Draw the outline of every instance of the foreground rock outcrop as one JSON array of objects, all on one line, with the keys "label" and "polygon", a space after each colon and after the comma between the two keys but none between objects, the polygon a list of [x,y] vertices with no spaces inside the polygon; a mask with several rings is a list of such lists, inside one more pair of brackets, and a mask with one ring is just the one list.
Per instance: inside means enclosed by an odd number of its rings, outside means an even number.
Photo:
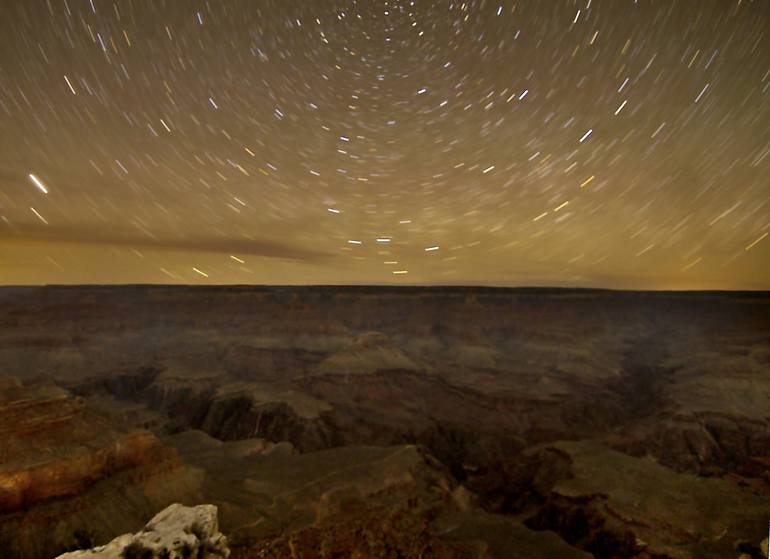
[{"label": "foreground rock outcrop", "polygon": [[60,555],[57,559],[170,559],[194,557],[200,559],[229,558],[230,551],[227,545],[227,538],[219,532],[216,506],[210,505],[200,505],[190,508],[179,504],[172,504],[152,518],[139,533],[119,536],[107,544],[88,550],[75,551]]}]

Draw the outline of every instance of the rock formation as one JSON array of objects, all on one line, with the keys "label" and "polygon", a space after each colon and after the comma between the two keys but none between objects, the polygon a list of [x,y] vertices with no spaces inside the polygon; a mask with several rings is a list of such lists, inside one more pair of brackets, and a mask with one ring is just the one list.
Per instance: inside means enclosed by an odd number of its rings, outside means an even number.
[{"label": "rock formation", "polygon": [[25,384],[17,379],[4,379],[0,387],[0,528],[0,556],[6,558],[49,557],[69,547],[89,546],[99,538],[113,536],[116,530],[130,526],[169,502],[189,495],[197,489],[197,474],[184,466],[174,450],[149,431],[133,429],[100,412],[84,400],[47,381],[35,381]]},{"label": "rock formation", "polygon": [[125,534],[114,539],[106,545],[95,547],[89,550],[74,551],[60,555],[57,559],[171,559],[193,557],[201,559],[216,559],[229,557],[230,551],[227,545],[227,538],[219,532],[216,507],[212,505],[200,505],[193,507],[186,507],[177,503],[169,506],[150,520],[141,531],[135,534]]}]

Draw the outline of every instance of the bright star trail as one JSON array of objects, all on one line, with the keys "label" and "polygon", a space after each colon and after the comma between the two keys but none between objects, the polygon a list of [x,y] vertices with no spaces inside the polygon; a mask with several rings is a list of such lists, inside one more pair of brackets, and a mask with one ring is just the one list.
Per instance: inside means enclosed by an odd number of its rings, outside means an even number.
[{"label": "bright star trail", "polygon": [[523,2],[455,1],[309,1],[7,0],[0,21],[0,283],[447,283],[586,286],[663,289],[769,289],[770,277],[770,3],[763,1],[654,2],[645,0]]}]

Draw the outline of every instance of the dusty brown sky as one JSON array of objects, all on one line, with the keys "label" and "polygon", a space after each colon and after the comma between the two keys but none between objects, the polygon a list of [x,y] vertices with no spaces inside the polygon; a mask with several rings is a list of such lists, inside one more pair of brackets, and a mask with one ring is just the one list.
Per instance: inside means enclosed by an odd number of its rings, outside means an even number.
[{"label": "dusty brown sky", "polygon": [[561,285],[664,289],[770,289],[770,3],[571,1],[522,3],[482,1],[152,2],[10,0],[0,19],[0,283],[465,283],[501,285]]}]

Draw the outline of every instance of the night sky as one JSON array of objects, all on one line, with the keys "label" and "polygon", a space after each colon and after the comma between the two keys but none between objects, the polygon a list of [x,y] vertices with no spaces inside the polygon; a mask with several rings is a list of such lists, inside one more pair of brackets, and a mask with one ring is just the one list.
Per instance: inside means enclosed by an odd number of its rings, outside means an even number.
[{"label": "night sky", "polygon": [[770,0],[745,0],[415,1],[269,0],[0,0],[0,283],[356,283],[550,285],[656,289],[770,289]]}]

